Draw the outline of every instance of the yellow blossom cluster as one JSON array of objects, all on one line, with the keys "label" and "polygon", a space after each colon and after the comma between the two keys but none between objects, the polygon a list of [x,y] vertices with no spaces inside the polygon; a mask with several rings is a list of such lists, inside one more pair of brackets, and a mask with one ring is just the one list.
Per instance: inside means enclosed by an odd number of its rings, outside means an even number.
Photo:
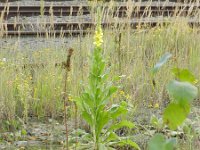
[{"label": "yellow blossom cluster", "polygon": [[151,108],[160,108],[160,107],[159,103],[155,103],[153,106],[153,104],[149,104],[148,107]]},{"label": "yellow blossom cluster", "polygon": [[119,95],[120,95],[128,100],[132,99],[130,98],[132,97],[128,94],[125,94],[125,92],[121,90],[119,91]]},{"label": "yellow blossom cluster", "polygon": [[73,101],[75,100],[73,98],[70,94],[68,97],[68,100],[72,102]]},{"label": "yellow blossom cluster", "polygon": [[101,25],[98,25],[95,31],[94,39],[94,43],[95,47],[101,47],[103,42],[103,34],[102,30]]}]

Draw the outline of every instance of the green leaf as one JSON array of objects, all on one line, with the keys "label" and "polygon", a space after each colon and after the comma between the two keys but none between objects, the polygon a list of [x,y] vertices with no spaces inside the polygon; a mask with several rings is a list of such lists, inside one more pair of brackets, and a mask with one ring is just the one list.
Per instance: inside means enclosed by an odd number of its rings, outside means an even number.
[{"label": "green leaf", "polygon": [[91,108],[93,107],[94,103],[94,101],[89,94],[90,93],[83,93],[81,97],[81,100]]},{"label": "green leaf", "polygon": [[27,131],[24,129],[22,129],[21,132],[22,135],[27,135]]},{"label": "green leaf", "polygon": [[172,71],[177,79],[180,81],[191,82],[189,83],[194,83],[196,79],[194,75],[187,69],[174,68]]},{"label": "green leaf", "polygon": [[158,126],[158,122],[159,122],[157,117],[154,115],[153,114],[150,120],[151,125],[154,125],[152,126],[157,128]]},{"label": "green leaf", "polygon": [[107,97],[109,97],[118,90],[118,87],[114,86],[111,86],[108,91],[108,93]]},{"label": "green leaf", "polygon": [[164,136],[165,135],[159,134],[157,134],[153,136],[150,140],[148,144],[148,150],[174,150],[175,144],[176,144],[176,140],[174,139],[170,139],[166,140]]},{"label": "green leaf", "polygon": [[116,133],[112,132],[109,132],[108,134],[107,132],[107,136],[105,140],[103,141],[106,142],[115,141],[119,139],[119,137]]},{"label": "green leaf", "polygon": [[97,119],[97,126],[96,124],[97,128],[96,127],[97,131],[96,132],[98,133],[96,133],[98,137],[100,135],[102,130],[107,123],[109,122],[110,118],[109,117],[109,113],[106,111],[102,110],[100,114],[99,112],[99,115]]},{"label": "green leaf", "polygon": [[109,131],[115,130],[119,129],[123,127],[127,127],[130,128],[130,129],[135,127],[135,126],[132,122],[125,120],[121,121],[120,123],[114,124],[109,128]]},{"label": "green leaf", "polygon": [[123,101],[119,104],[121,105],[115,104],[113,104],[111,108],[108,110],[110,115],[112,119],[115,119],[119,117],[120,115],[125,114],[128,112],[127,105],[128,104],[124,101]]},{"label": "green leaf", "polygon": [[93,124],[92,119],[91,113],[90,115],[87,111],[83,111],[82,114],[83,117],[87,123],[91,126],[92,126],[92,122]]},{"label": "green leaf", "polygon": [[105,95],[103,97],[103,103],[106,104],[111,97],[113,93],[114,94],[118,89],[118,87],[116,86],[108,86],[108,88],[106,88],[104,92],[101,94]]},{"label": "green leaf", "polygon": [[105,144],[100,143],[99,146],[99,150],[108,150],[108,149]]},{"label": "green leaf", "polygon": [[165,145],[166,149],[167,150],[174,150],[174,148],[176,145],[176,139],[174,138],[169,138],[171,139],[167,139],[166,142],[166,147]]},{"label": "green leaf", "polygon": [[197,87],[196,87],[188,82],[181,82],[174,80],[172,82],[171,80],[167,86],[167,89],[170,95],[176,102],[181,103],[190,102],[196,98],[198,94],[198,90]]},{"label": "green leaf", "polygon": [[139,150],[140,150],[140,148],[137,143],[136,143],[129,139],[124,139],[120,140],[118,145],[121,146],[129,145],[130,146],[133,148],[135,148]]},{"label": "green leaf", "polygon": [[174,130],[175,129],[184,122],[184,121],[187,117],[190,111],[190,105],[188,104],[183,105],[174,103],[170,103],[172,104],[169,104],[165,110],[163,115],[163,119],[164,123],[168,125],[170,129]]},{"label": "green leaf", "polygon": [[152,71],[153,74],[157,73],[157,72],[167,61],[172,55],[169,53],[167,53],[163,55],[153,68]]}]

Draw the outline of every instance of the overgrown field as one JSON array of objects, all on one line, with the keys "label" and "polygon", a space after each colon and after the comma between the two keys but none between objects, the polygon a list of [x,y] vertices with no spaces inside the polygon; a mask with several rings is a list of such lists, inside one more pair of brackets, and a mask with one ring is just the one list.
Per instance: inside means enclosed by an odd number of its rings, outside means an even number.
[{"label": "overgrown field", "polygon": [[[119,135],[123,135],[130,136],[142,149],[146,149],[146,145],[150,138],[156,132],[161,132],[170,137],[175,136],[178,140],[177,149],[195,150],[199,149],[200,144],[198,131],[200,131],[199,120],[199,96],[192,103],[190,120],[185,123],[190,131],[189,133],[183,130],[182,126],[173,132],[162,126],[154,126],[151,120],[154,114],[157,118],[162,118],[162,114],[164,110],[170,102],[170,98],[166,88],[167,83],[175,76],[170,71],[175,68],[189,69],[196,78],[194,84],[198,88],[200,84],[200,44],[199,40],[200,38],[199,29],[189,27],[186,22],[180,20],[165,26],[158,26],[150,29],[147,27],[138,28],[134,31],[127,26],[125,29],[107,29],[103,30],[103,43],[102,47],[103,59],[106,63],[106,68],[110,68],[109,76],[107,80],[113,81],[113,84],[120,86],[118,90],[112,95],[106,107],[110,107],[113,104],[119,104],[124,100],[129,106],[127,115],[123,115],[112,123],[117,122],[125,118],[135,124],[135,128],[129,130],[125,128],[120,128],[115,132]],[[26,130],[23,124],[29,124],[33,118],[44,121],[48,118],[58,120],[62,120],[64,116],[63,97],[65,94],[65,83],[67,83],[67,97],[68,101],[67,112],[67,119],[70,126],[69,130],[69,134],[76,129],[76,125],[79,129],[88,130],[89,126],[84,120],[81,115],[81,110],[74,105],[84,91],[84,87],[88,85],[91,62],[92,52],[95,47],[93,41],[93,34],[89,34],[82,37],[78,36],[70,46],[74,51],[71,60],[71,69],[68,74],[67,81],[65,78],[65,69],[63,64],[67,59],[67,51],[69,47],[67,43],[61,43],[59,47],[49,46],[39,49],[22,49],[16,45],[8,45],[0,50],[0,130],[2,133],[8,131]],[[160,69],[156,75],[152,77],[152,69],[161,56],[169,52],[172,56],[166,64]],[[6,140],[0,136],[0,142]],[[120,75],[120,80],[113,79]],[[128,147],[124,147],[121,149],[128,149]],[[148,137],[145,142],[145,137]],[[180,132],[184,134],[179,135]]]}]

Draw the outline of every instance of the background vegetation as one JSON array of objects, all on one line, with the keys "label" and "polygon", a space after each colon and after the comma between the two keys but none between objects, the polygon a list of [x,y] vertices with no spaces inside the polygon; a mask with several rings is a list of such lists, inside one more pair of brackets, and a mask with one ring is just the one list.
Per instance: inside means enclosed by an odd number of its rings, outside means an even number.
[{"label": "background vegetation", "polygon": [[[129,131],[123,129],[122,131],[129,135],[133,136],[141,132],[140,128],[147,131],[151,137],[149,126],[152,123],[150,118],[154,115],[159,119],[165,107],[170,103],[170,99],[166,89],[166,85],[173,77],[170,70],[175,66],[179,68],[189,68],[197,79],[194,84],[199,88],[200,70],[199,66],[200,62],[200,56],[199,29],[195,27],[191,28],[184,19],[178,18],[177,20],[164,26],[160,25],[153,28],[146,26],[139,26],[133,31],[128,24],[120,28],[112,28],[103,30],[104,35],[103,40],[104,42],[102,46],[103,50],[104,58],[107,62],[106,67],[110,67],[110,75],[109,80],[116,76],[121,76],[121,80],[113,82],[121,85],[120,89],[112,96],[109,105],[123,101],[127,103],[130,108],[128,115],[124,116],[127,120],[134,122],[137,126],[137,130]],[[62,98],[64,83],[64,70],[62,66],[62,62],[66,61],[68,45],[62,42],[62,36],[61,41],[61,46],[55,47],[46,45],[45,48],[37,49],[30,49],[32,48],[22,49],[17,45],[9,45],[0,51],[0,131],[13,131],[20,128],[20,123],[29,123],[31,117],[35,117],[39,119],[51,118],[60,120],[64,115],[63,104]],[[74,54],[72,58],[72,67],[67,80],[68,86],[68,99],[70,103],[68,111],[68,117],[71,122],[74,121],[76,109],[74,102],[80,96],[83,91],[83,87],[88,84],[89,66],[89,59],[91,56],[91,52],[94,47],[93,42],[93,35],[87,33],[84,37],[79,36],[71,41],[76,41],[71,46],[74,50]],[[162,55],[167,52],[171,53],[172,57],[170,61],[162,69],[166,71],[157,72],[152,84],[152,77],[151,70]],[[78,128],[87,129],[87,126],[80,116],[78,109]],[[196,140],[190,138],[190,143],[182,143],[195,149],[198,146],[190,144]],[[199,97],[192,103],[193,109],[198,108],[199,102]],[[193,118],[199,123],[199,117]],[[156,128],[160,131],[158,122]],[[184,149],[183,145],[178,149]],[[146,144],[141,147],[146,147]]]}]

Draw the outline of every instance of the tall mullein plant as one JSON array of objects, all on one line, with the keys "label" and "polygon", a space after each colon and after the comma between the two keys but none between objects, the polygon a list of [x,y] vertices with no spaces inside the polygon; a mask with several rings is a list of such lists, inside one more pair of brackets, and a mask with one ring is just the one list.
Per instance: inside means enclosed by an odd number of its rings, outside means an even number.
[{"label": "tall mullein plant", "polygon": [[[92,130],[94,143],[95,143],[95,149],[98,149],[99,138],[100,136],[100,132],[103,127],[103,121],[107,122],[107,115],[105,111],[104,112],[106,104],[105,106],[106,99],[104,98],[105,84],[106,79],[108,74],[105,74],[105,67],[106,65],[104,60],[103,59],[102,51],[103,35],[102,30],[100,24],[98,24],[95,32],[94,41],[94,45],[95,47],[93,52],[91,70],[90,69],[89,80],[89,89],[88,89],[91,93],[90,97],[91,97],[92,107],[90,107],[90,115],[92,116],[91,121],[92,124],[90,125]],[[116,88],[117,87],[113,87],[114,91]],[[100,122],[102,122],[102,126],[101,124]]]},{"label": "tall mullein plant", "polygon": [[[100,150],[113,149],[116,145],[122,146],[127,144],[136,148],[139,149],[138,145],[130,140],[126,137],[119,137],[114,131],[120,128],[125,126],[130,128],[134,127],[133,123],[125,120],[122,121],[113,125],[112,122],[122,115],[127,113],[128,111],[126,102],[123,101],[119,104],[113,104],[109,109],[108,103],[114,93],[117,91],[118,87],[113,85],[113,82],[108,79],[109,75],[109,70],[106,65],[103,55],[103,50],[102,46],[103,42],[103,34],[101,26],[100,18],[96,27],[94,39],[94,49],[91,58],[91,62],[89,76],[89,82],[85,90],[80,98],[77,102],[82,114],[83,119],[87,122],[90,127],[91,133],[91,138],[86,145],[84,143],[84,149],[88,143],[88,149]],[[91,145],[93,145],[92,147],[91,149]]]}]

